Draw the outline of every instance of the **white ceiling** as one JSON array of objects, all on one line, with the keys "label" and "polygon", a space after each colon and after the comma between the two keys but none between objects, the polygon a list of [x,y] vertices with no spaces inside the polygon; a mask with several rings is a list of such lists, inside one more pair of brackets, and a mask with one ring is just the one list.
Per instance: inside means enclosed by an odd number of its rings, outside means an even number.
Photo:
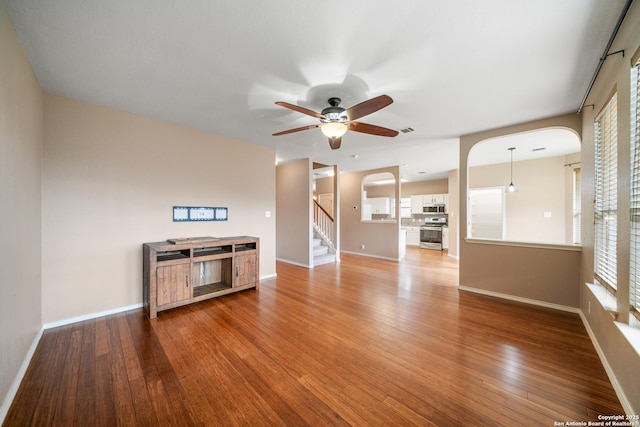
[{"label": "white ceiling", "polygon": [[[324,164],[339,164],[342,170],[352,171],[397,165],[408,180],[440,179],[458,166],[458,136],[577,111],[625,0],[407,0],[400,2],[362,0],[313,2],[286,0],[255,1],[167,0],[2,0],[44,91],[163,120],[276,149],[278,162],[307,157]],[[319,128],[273,138],[274,132],[317,123],[316,119],[275,105],[274,101],[284,101],[317,111],[327,106],[328,97],[341,97],[346,108],[382,93],[391,96],[395,103],[359,121],[399,130],[410,126],[416,131],[390,138],[347,132],[340,150],[332,151]]]}]

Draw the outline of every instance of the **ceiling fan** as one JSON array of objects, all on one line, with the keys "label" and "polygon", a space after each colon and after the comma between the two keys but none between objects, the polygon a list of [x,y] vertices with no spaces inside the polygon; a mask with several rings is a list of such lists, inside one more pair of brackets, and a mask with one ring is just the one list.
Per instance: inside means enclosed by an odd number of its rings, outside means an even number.
[{"label": "ceiling fan", "polygon": [[329,138],[329,146],[334,150],[340,148],[342,136],[349,130],[364,133],[381,136],[394,137],[398,135],[398,131],[378,126],[355,121],[360,118],[373,113],[389,105],[393,102],[392,98],[386,95],[382,95],[368,100],[347,109],[340,107],[341,99],[336,97],[329,98],[328,102],[331,106],[324,109],[319,113],[299,106],[284,102],[274,102],[278,105],[320,119],[321,123],[297,128],[284,131],[272,134],[278,136],[320,127],[323,134]]}]

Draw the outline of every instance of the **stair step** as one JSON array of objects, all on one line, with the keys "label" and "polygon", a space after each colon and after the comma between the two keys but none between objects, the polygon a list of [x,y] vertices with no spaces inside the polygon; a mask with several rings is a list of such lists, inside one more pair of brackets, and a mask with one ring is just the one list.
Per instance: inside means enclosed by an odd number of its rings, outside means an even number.
[{"label": "stair step", "polygon": [[319,256],[314,256],[314,266],[331,263],[336,261],[336,259],[335,254],[331,253],[327,253],[327,254]]},{"label": "stair step", "polygon": [[317,238],[313,238],[313,246],[316,247],[321,245],[322,243],[322,239]]},{"label": "stair step", "polygon": [[328,253],[329,248],[326,246],[314,246],[313,251],[313,253],[314,257],[323,255]]}]

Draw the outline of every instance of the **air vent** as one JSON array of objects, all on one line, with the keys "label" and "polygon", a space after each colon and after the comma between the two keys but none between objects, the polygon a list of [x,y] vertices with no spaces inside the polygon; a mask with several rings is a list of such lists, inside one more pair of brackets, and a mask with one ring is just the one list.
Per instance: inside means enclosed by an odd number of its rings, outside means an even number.
[{"label": "air vent", "polygon": [[537,147],[539,148],[534,148],[530,151],[534,152],[538,151],[542,151],[546,150],[546,147]]},{"label": "air vent", "polygon": [[399,132],[405,133],[409,133],[414,131],[415,130],[411,127],[407,127],[399,130],[401,131]]}]

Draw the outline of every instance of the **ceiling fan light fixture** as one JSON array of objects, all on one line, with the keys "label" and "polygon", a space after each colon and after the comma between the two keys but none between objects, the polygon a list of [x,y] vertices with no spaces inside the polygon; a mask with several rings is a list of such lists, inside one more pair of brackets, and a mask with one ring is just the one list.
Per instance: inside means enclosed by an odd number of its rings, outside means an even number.
[{"label": "ceiling fan light fixture", "polygon": [[349,127],[345,123],[333,122],[327,122],[329,123],[324,123],[320,126],[322,133],[326,136],[330,138],[337,138],[341,137],[345,134]]}]

